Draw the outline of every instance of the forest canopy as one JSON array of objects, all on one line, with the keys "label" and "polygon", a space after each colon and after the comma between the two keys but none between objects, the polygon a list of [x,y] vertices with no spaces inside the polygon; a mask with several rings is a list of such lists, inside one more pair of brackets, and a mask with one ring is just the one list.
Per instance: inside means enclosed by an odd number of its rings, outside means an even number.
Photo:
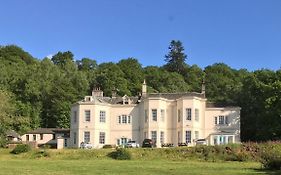
[{"label": "forest canopy", "polygon": [[189,91],[200,92],[202,82],[204,79],[206,86],[206,96],[208,100],[215,103],[241,107],[241,135],[242,141],[256,141],[277,140],[281,140],[281,69],[276,71],[265,69],[258,70],[250,72],[245,69],[236,70],[223,63],[215,63],[206,67],[203,69],[196,65],[188,65],[188,54],[184,53],[184,48],[182,42],[173,40],[167,48],[167,54],[160,58],[165,60],[166,64],[159,66],[142,66],[136,58],[125,58],[116,63],[108,62],[97,64],[96,60],[89,58],[74,59],[74,54],[70,51],[56,53],[52,58],[36,59],[29,53],[14,45],[0,46],[0,141],[5,130],[12,129],[22,133],[30,129],[41,127],[57,127],[68,128],[70,123],[70,106],[75,102],[90,94],[93,87],[100,87],[104,92],[106,96],[111,96],[112,89],[118,89],[117,94],[121,96],[125,94],[135,96],[141,91],[141,84],[145,78],[150,92],[185,92]]}]

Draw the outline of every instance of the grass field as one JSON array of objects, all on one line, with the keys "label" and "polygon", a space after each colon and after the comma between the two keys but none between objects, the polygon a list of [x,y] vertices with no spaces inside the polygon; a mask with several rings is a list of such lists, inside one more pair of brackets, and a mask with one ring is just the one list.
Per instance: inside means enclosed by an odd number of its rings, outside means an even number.
[{"label": "grass field", "polygon": [[114,160],[109,158],[93,159],[69,159],[65,158],[61,159],[55,158],[29,158],[23,155],[13,155],[9,154],[9,150],[0,150],[0,174],[7,175],[59,175],[69,175],[80,174],[84,175],[89,174],[106,174],[110,175],[115,174],[134,175],[138,174],[147,175],[161,175],[165,174],[172,175],[223,175],[256,174],[260,175],[265,174],[281,174],[281,171],[276,172],[268,171],[268,172],[260,170],[261,166],[259,163],[253,162],[206,162],[191,160],[181,160],[179,161],[167,160]]}]

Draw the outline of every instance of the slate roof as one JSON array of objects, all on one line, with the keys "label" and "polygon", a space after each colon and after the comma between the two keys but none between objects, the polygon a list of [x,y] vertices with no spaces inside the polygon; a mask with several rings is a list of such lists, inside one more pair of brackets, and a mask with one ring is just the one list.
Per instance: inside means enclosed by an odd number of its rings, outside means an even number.
[{"label": "slate roof", "polygon": [[194,97],[205,98],[204,95],[205,94],[193,92],[183,92],[181,93],[152,93],[148,94],[148,97],[158,97],[167,99],[171,100],[172,99],[178,99],[184,97]]},{"label": "slate roof", "polygon": [[70,131],[70,129],[56,128],[37,128],[37,129],[27,132],[27,134],[48,134],[63,133],[69,133]]},{"label": "slate roof", "polygon": [[221,103],[207,102],[206,105],[207,108],[222,108],[227,107],[231,108],[234,107],[235,108],[239,106],[232,106],[225,104]]},{"label": "slate roof", "polygon": [[6,132],[6,135],[7,137],[20,138],[20,135],[16,132],[14,130],[10,130]]}]

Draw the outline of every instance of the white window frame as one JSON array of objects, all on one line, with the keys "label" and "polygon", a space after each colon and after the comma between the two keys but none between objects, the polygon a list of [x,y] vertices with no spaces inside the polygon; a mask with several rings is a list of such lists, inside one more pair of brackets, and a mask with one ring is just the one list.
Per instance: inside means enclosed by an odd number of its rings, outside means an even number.
[{"label": "white window frame", "polygon": [[228,125],[229,123],[229,116],[225,115],[218,115],[220,116],[215,116],[214,121],[215,119],[214,123],[215,121],[215,125]]},{"label": "white window frame", "polygon": [[102,111],[101,109],[100,114],[100,123],[106,123],[106,111]]},{"label": "white window frame", "polygon": [[178,109],[178,122],[181,122],[181,111],[182,110]]},{"label": "white window frame", "polygon": [[76,145],[77,141],[77,133],[75,132],[73,132],[73,144]]},{"label": "white window frame", "polygon": [[76,123],[77,121],[77,111],[74,111],[73,114],[73,123]]},{"label": "white window frame", "polygon": [[89,110],[85,110],[84,112],[85,118],[85,122],[90,122],[91,120],[91,111]]},{"label": "white window frame", "polygon": [[163,109],[160,110],[161,116],[161,121],[164,122],[165,120],[165,110]]},{"label": "white window frame", "polygon": [[186,143],[188,143],[186,144],[191,143],[192,137],[191,133],[192,135],[191,130],[186,130],[185,137]]},{"label": "white window frame", "polygon": [[194,132],[195,140],[199,139],[199,131],[196,131]]},{"label": "white window frame", "polygon": [[195,121],[199,121],[199,117],[200,113],[198,108],[195,108]]},{"label": "white window frame", "polygon": [[84,131],[84,142],[86,143],[90,143],[90,131]]},{"label": "white window frame", "polygon": [[161,131],[160,134],[160,143],[163,144],[165,143],[165,135],[164,131]]},{"label": "white window frame", "polygon": [[157,139],[157,131],[151,131],[151,138],[154,142],[156,145]]},{"label": "white window frame", "polygon": [[105,140],[106,134],[105,132],[100,132],[99,135],[99,144],[105,144]]},{"label": "white window frame", "polygon": [[157,109],[153,109],[151,110],[152,112],[152,121],[156,121],[157,123]]},{"label": "white window frame", "polygon": [[149,122],[148,121],[148,114],[146,109],[145,111],[145,123]]},{"label": "white window frame", "polygon": [[186,108],[186,120],[191,121],[192,119],[192,109],[190,108]]}]

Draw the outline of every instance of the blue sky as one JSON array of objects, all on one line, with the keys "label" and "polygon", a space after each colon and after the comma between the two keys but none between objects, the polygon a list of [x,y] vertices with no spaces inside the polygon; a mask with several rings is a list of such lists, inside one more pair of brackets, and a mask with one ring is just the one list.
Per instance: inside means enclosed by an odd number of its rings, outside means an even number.
[{"label": "blue sky", "polygon": [[252,70],[264,68],[276,70],[281,68],[281,0],[275,0],[104,0],[100,1],[92,0],[40,0],[10,0],[1,2],[0,7],[0,45],[15,44],[21,47],[37,58],[41,59],[49,55],[55,54],[59,51],[72,51],[77,59],[84,57],[95,59],[99,63],[112,61],[117,62],[123,58],[133,57],[138,59],[143,66],[152,65],[165,65],[164,56],[168,51],[169,42],[173,39],[183,41],[188,64],[196,64],[203,68],[217,62],[223,62],[236,69],[245,68]]}]

